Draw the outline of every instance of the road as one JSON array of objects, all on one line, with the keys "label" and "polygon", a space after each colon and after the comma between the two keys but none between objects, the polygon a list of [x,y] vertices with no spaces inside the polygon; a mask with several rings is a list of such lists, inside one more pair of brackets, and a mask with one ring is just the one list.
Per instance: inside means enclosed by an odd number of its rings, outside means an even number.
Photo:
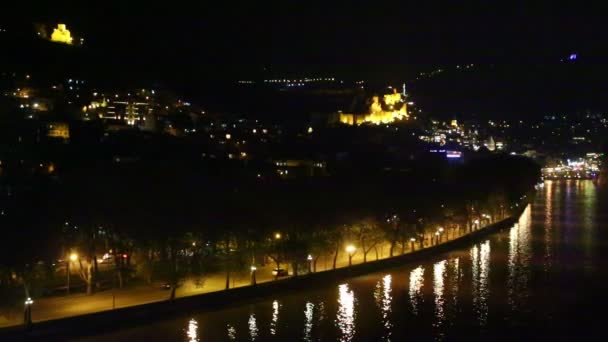
[{"label": "road", "polygon": [[[170,291],[160,289],[160,282],[150,285],[131,286],[121,289],[114,289],[102,291],[89,296],[82,293],[36,299],[32,307],[32,318],[34,322],[56,319],[108,310],[160,301],[169,299]],[[176,297],[185,297],[204,293],[225,290],[225,274],[220,273],[206,275],[202,287],[196,287],[192,280],[186,280],[182,286],[176,290]],[[256,272],[256,282],[261,283],[275,280],[272,274],[273,264],[268,264],[264,267],[259,267]],[[0,316],[0,328],[22,324],[22,315],[17,313],[10,318]],[[317,272],[332,269],[333,255],[329,255],[319,258],[317,264]],[[232,277],[230,287],[238,287],[250,285],[250,274]],[[346,252],[340,251],[336,266],[339,268],[348,266],[348,256]],[[382,259],[388,257],[389,244],[378,245],[378,258]],[[352,259],[353,264],[363,263],[363,252],[355,252]],[[374,250],[367,255],[367,261],[376,260],[376,254]],[[458,232],[453,232],[443,237],[451,239],[461,236]],[[396,248],[395,255],[399,254],[401,248]],[[409,244],[406,253],[411,251]],[[305,273],[307,269],[300,272]]]}]

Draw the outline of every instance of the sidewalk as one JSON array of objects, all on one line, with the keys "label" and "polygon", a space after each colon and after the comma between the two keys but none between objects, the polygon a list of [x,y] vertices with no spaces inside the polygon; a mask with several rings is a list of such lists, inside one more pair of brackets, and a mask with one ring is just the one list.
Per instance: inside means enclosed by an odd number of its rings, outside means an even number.
[{"label": "sidewalk", "polygon": [[[170,291],[161,289],[159,285],[155,286],[140,285],[121,289],[115,289],[103,291],[90,296],[83,294],[75,294],[59,297],[52,297],[36,299],[32,307],[32,318],[34,322],[56,319],[109,310],[125,307],[161,301],[169,299]],[[196,287],[192,280],[187,280],[176,292],[176,297],[185,297],[210,292],[221,291],[225,289],[225,273],[215,273],[205,276],[202,287]],[[263,267],[258,267],[256,274],[257,284],[275,280],[272,271],[274,264],[268,264]],[[230,288],[250,285],[250,274],[231,276]],[[317,265],[317,272],[332,270],[333,255],[327,255],[319,258]],[[17,313],[11,321],[0,316],[0,328],[18,325],[23,323],[21,314]],[[384,259],[389,257],[390,244],[386,243],[378,246],[378,259]],[[340,251],[337,262],[337,268],[348,267],[348,254],[344,251]],[[445,232],[441,242],[452,240],[466,234],[459,232]],[[359,250],[352,256],[352,264],[363,263],[363,252]],[[373,248],[367,255],[367,261],[376,261],[376,253]],[[401,255],[401,248],[396,246],[394,252],[395,256]],[[405,254],[411,252],[411,244],[408,242]],[[309,271],[305,268],[298,271],[303,274]],[[415,250],[419,248],[418,242],[416,242]],[[287,269],[287,265],[283,263],[282,267]],[[431,247],[429,243],[425,248]],[[425,237],[431,237],[428,233]]]}]

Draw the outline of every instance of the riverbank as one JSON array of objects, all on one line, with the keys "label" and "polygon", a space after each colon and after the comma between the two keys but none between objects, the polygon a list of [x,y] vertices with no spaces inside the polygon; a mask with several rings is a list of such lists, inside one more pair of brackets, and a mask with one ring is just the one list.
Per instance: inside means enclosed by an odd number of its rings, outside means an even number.
[{"label": "riverbank", "polygon": [[36,322],[31,331],[25,332],[22,327],[7,328],[0,330],[0,339],[5,340],[19,340],[25,337],[37,339],[56,335],[67,336],[78,336],[96,332],[102,329],[115,329],[140,323],[165,318],[169,315],[182,314],[192,311],[213,310],[218,308],[250,302],[271,295],[296,291],[300,289],[313,287],[317,285],[341,281],[346,278],[399,266],[405,263],[419,261],[478,241],[497,231],[510,227],[518,220],[524,208],[511,217],[496,223],[434,246],[414,251],[403,255],[331,270],[323,271],[275,281],[260,283],[255,286],[245,286],[222,291],[178,298],[171,302],[167,301],[161,301],[72,317]]}]

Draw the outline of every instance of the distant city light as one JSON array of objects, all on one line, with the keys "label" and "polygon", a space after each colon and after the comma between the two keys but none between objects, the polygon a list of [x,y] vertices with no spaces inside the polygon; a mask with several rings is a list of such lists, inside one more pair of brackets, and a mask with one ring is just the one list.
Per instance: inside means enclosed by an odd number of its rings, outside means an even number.
[{"label": "distant city light", "polygon": [[569,60],[570,60],[572,61],[577,59],[577,54],[575,53],[571,54],[570,53]]},{"label": "distant city light", "polygon": [[462,156],[461,152],[453,151],[449,151],[451,152],[446,153],[446,157],[449,158],[461,158]]}]

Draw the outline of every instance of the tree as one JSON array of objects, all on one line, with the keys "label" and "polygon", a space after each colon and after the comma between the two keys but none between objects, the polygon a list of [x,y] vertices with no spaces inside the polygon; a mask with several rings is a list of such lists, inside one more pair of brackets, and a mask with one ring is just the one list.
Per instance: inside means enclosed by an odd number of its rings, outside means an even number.
[{"label": "tree", "polygon": [[381,230],[380,230],[376,221],[373,218],[369,217],[361,220],[361,222],[354,224],[351,230],[352,233],[359,244],[363,253],[364,262],[366,262],[368,253],[373,249],[380,243],[382,242],[384,237]]},{"label": "tree", "polygon": [[332,269],[336,269],[337,260],[339,252],[342,248],[344,240],[346,235],[347,229],[345,225],[338,225],[328,231],[328,241],[333,251],[333,256]]},{"label": "tree", "polygon": [[[285,261],[286,257],[286,252],[287,246],[284,238],[284,234],[280,233],[275,233],[274,236],[268,238],[266,244],[266,254],[275,264],[277,269],[280,269],[281,264]],[[278,278],[278,272],[277,274],[274,279]]]},{"label": "tree", "polygon": [[86,295],[92,295],[93,273],[93,261],[88,254],[84,259],[84,267],[83,264],[83,257],[78,258],[78,262],[79,266],[78,273],[79,277],[85,282],[86,286]]},{"label": "tree", "polygon": [[183,240],[179,236],[174,235],[167,238],[160,249],[160,260],[155,264],[156,268],[155,273],[170,286],[170,300],[174,300],[177,288],[181,287],[183,281],[187,274],[188,266],[186,258],[184,254],[185,245]]},{"label": "tree", "polygon": [[230,284],[231,276],[244,272],[251,264],[251,257],[245,248],[240,246],[229,239],[224,242],[222,247],[220,250],[221,255],[220,260],[222,268],[225,272],[225,289],[230,289]]},{"label": "tree", "polygon": [[315,272],[317,271],[317,263],[319,259],[322,255],[326,255],[328,251],[332,250],[333,245],[330,240],[330,232],[320,227],[315,227],[315,229],[311,229],[308,233],[308,240],[309,252],[312,258],[312,271]]},{"label": "tree", "polygon": [[294,230],[288,234],[285,240],[285,257],[287,261],[291,262],[293,274],[293,276],[298,276],[298,270],[300,264],[304,263],[308,255],[309,247],[303,233]]},{"label": "tree", "polygon": [[390,242],[389,257],[393,257],[395,247],[399,239],[400,222],[400,218],[397,214],[393,214],[383,219],[379,220],[381,229],[384,234],[385,239]]}]

